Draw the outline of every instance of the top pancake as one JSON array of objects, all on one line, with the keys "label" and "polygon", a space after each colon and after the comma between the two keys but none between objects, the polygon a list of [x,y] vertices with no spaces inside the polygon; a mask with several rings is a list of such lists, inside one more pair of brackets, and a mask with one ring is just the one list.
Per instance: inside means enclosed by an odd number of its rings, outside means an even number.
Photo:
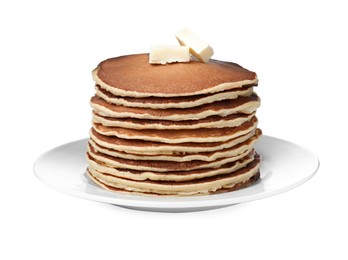
[{"label": "top pancake", "polygon": [[135,54],[108,59],[100,63],[97,68],[93,71],[93,77],[98,85],[115,95],[129,97],[147,97],[152,96],[163,97],[186,96],[213,93],[230,89],[239,88],[245,85],[250,85],[257,84],[257,77],[256,73],[250,71],[234,63],[215,60],[211,60],[206,63],[195,61],[191,61],[187,63],[173,63],[165,65],[154,65],[149,63],[149,54]]}]

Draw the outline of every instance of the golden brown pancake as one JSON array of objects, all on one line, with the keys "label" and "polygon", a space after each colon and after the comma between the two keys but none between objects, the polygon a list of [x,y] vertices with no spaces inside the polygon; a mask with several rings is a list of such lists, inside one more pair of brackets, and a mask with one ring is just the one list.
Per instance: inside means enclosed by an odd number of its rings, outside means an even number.
[{"label": "golden brown pancake", "polygon": [[249,114],[231,114],[223,117],[221,116],[210,116],[202,119],[196,120],[190,120],[178,121],[145,119],[129,118],[119,118],[103,116],[93,112],[93,122],[101,124],[107,126],[127,128],[134,129],[151,129],[164,130],[168,129],[173,130],[188,129],[211,128],[215,128],[234,127],[238,126],[247,121],[251,120],[255,113]]},{"label": "golden brown pancake", "polygon": [[139,107],[156,109],[179,108],[185,108],[194,107],[218,101],[229,99],[234,99],[240,96],[250,96],[253,92],[253,86],[248,85],[243,87],[219,92],[212,94],[204,94],[192,96],[186,96],[164,97],[147,97],[141,98],[129,97],[125,97],[117,96],[106,90],[102,88],[98,85],[96,85],[96,95],[103,99],[109,103],[131,107]]},{"label": "golden brown pancake", "polygon": [[245,188],[252,185],[260,180],[260,173],[258,172],[250,178],[248,180],[234,184],[228,187],[222,187],[213,191],[209,191],[205,193],[179,193],[170,195],[170,194],[157,193],[152,191],[146,190],[148,191],[133,191],[131,192],[124,188],[117,188],[113,186],[108,185],[102,182],[94,176],[87,170],[87,174],[92,181],[97,185],[104,189],[109,190],[114,192],[125,193],[129,193],[147,196],[181,196],[202,195],[206,195],[224,193],[230,192]]},{"label": "golden brown pancake", "polygon": [[139,97],[157,96],[162,97],[189,96],[202,94],[213,93],[257,83],[257,75],[235,63],[213,60],[206,63],[196,61],[192,61],[187,63],[176,63],[164,65],[153,65],[149,63],[149,54],[137,54],[124,56],[108,59],[100,63],[93,72],[94,79],[98,85],[110,92],[118,96]]},{"label": "golden brown pancake", "polygon": [[117,127],[110,127],[99,124],[94,123],[93,128],[99,133],[104,135],[115,136],[126,139],[136,139],[148,141],[161,142],[167,143],[202,142],[220,142],[229,140],[245,134],[251,131],[257,127],[257,118],[253,117],[251,120],[244,123],[239,126],[235,127],[227,128],[216,128],[218,129],[209,128],[177,130],[141,130],[129,129]]},{"label": "golden brown pancake", "polygon": [[260,98],[254,93],[247,97],[239,97],[233,100],[222,100],[196,107],[182,109],[178,108],[160,109],[141,108],[133,107],[128,107],[120,105],[110,104],[103,99],[97,96],[91,97],[91,105],[98,114],[105,116],[121,118],[132,118],[145,119],[166,120],[178,121],[187,120],[195,120],[204,118],[215,115],[224,116],[239,113],[250,114],[256,111],[256,110],[260,105]]},{"label": "golden brown pancake", "polygon": [[262,134],[260,129],[253,130],[247,133],[232,139],[222,142],[213,142],[195,143],[191,142],[181,143],[165,143],[155,142],[133,139],[125,139],[119,138],[115,136],[107,136],[100,134],[92,128],[90,132],[90,136],[93,141],[101,146],[115,150],[133,154],[148,155],[170,154],[179,155],[183,155],[192,153],[211,152],[229,148],[234,146],[247,140],[251,138],[255,135],[260,135]]}]

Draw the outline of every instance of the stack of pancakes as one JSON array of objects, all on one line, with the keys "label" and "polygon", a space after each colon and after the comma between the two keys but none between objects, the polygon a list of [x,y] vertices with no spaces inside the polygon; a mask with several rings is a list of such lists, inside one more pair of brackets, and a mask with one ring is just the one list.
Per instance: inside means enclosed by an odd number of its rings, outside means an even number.
[{"label": "stack of pancakes", "polygon": [[260,156],[255,152],[253,145],[261,135],[261,130],[257,128],[256,110],[260,104],[259,98],[252,89],[258,83],[256,74],[234,63],[211,60],[207,63],[195,61],[162,65],[150,65],[148,54],[136,54],[109,59],[100,63],[93,73],[93,77],[96,83],[96,95],[90,100],[93,111],[93,119],[87,154],[88,166],[87,175],[98,185],[108,190],[157,195],[200,195],[231,191],[247,186],[258,180],[259,176]]}]

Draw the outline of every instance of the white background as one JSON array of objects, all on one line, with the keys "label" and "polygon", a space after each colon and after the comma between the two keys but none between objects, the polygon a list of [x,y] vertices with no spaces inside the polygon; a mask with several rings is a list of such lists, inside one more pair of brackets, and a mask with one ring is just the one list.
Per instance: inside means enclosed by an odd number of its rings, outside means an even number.
[{"label": "white background", "polygon": [[[1,208],[0,219],[0,259],[259,259],[347,259],[347,193],[348,188],[347,155],[347,59],[347,9],[343,1],[131,1],[34,1],[2,1],[0,5],[1,137]],[[233,61],[258,73],[260,83],[257,91],[262,99],[262,105],[258,112],[259,121],[264,133],[303,145],[317,154],[321,162],[319,172],[301,187],[274,197],[211,211],[193,213],[171,214],[134,211],[68,196],[51,189],[36,179],[33,172],[33,165],[37,157],[47,150],[64,143],[87,137],[91,120],[89,98],[95,93],[90,71],[101,61],[112,56],[149,51],[150,44],[157,43],[177,44],[173,34],[183,27],[189,27],[212,45],[215,51],[214,58]]]}]

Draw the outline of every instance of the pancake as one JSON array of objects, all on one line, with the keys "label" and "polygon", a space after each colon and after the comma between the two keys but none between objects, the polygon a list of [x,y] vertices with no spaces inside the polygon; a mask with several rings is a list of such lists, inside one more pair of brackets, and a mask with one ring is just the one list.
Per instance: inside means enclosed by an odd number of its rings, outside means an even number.
[{"label": "pancake", "polygon": [[117,127],[110,127],[99,124],[94,123],[93,128],[99,133],[103,135],[115,136],[120,138],[129,139],[137,139],[141,140],[158,142],[171,143],[198,142],[221,142],[229,140],[245,134],[249,132],[257,127],[257,118],[254,116],[251,120],[244,123],[239,126],[235,127],[225,128],[219,128],[215,129],[211,128],[207,128],[178,130],[142,130],[128,129]]},{"label": "pancake", "polygon": [[250,96],[253,92],[253,86],[246,86],[230,90],[218,92],[213,94],[204,94],[193,96],[157,97],[133,98],[135,97],[123,97],[114,95],[106,90],[97,85],[96,88],[96,95],[109,103],[131,107],[138,107],[156,109],[179,108],[187,108],[194,107],[218,101],[229,99],[234,99],[240,96]]},{"label": "pancake", "polygon": [[218,92],[241,87],[245,85],[252,85],[257,83],[257,75],[235,63],[213,60],[206,63],[196,61],[192,61],[185,63],[176,63],[164,65],[153,65],[149,63],[149,54],[137,54],[135,55],[129,55],[108,59],[100,63],[92,73],[94,81],[103,88],[115,95],[119,96],[134,97],[147,97],[151,96],[164,97],[189,96]]},{"label": "pancake", "polygon": [[233,100],[226,100],[218,101],[208,104],[196,107],[183,109],[178,108],[160,109],[139,108],[135,107],[128,107],[120,105],[110,104],[103,99],[97,96],[92,97],[90,103],[95,112],[103,116],[122,118],[129,118],[148,119],[177,121],[186,120],[196,120],[215,115],[222,116],[239,113],[250,114],[256,111],[256,110],[260,105],[260,98],[254,93],[247,97],[239,97]]},{"label": "pancake", "polygon": [[103,163],[111,167],[135,170],[148,171],[164,172],[173,171],[187,171],[199,169],[210,168],[216,168],[227,163],[232,162],[239,160],[251,152],[253,148],[244,151],[236,156],[230,157],[221,158],[210,162],[197,160],[185,162],[166,161],[140,160],[139,161],[120,158],[101,153],[95,150],[92,146],[88,145],[87,151],[89,156],[95,160]]},{"label": "pancake", "polygon": [[257,173],[249,179],[245,181],[237,183],[235,183],[231,185],[227,185],[218,189],[214,191],[207,191],[207,193],[203,193],[185,192],[174,194],[168,194],[158,193],[147,191],[138,192],[133,191],[131,192],[125,189],[119,188],[114,187],[106,184],[100,181],[96,178],[87,170],[87,175],[91,181],[92,181],[97,185],[104,189],[115,192],[128,193],[130,193],[145,196],[145,195],[152,196],[185,196],[202,195],[206,195],[230,192],[245,188],[249,186],[250,186],[258,181],[260,177],[260,173],[259,172]]},{"label": "pancake", "polygon": [[254,152],[248,154],[244,157],[237,161],[229,163],[223,165],[218,168],[208,168],[204,169],[187,171],[169,172],[164,172],[143,171],[126,169],[111,167],[99,161],[94,160],[91,156],[87,156],[87,160],[89,164],[89,167],[95,170],[118,177],[127,179],[136,180],[147,180],[176,181],[185,181],[190,180],[223,174],[227,174],[244,167],[250,162],[254,159]]},{"label": "pancake", "polygon": [[249,139],[255,134],[257,135],[261,135],[261,130],[259,129],[253,130],[245,134],[229,140],[224,142],[216,142],[194,143],[186,142],[188,143],[171,144],[145,141],[141,140],[131,139],[124,139],[113,136],[108,136],[102,135],[97,132],[92,128],[90,132],[90,137],[93,141],[101,146],[115,150],[129,153],[134,154],[147,155],[170,154],[176,154],[183,155],[193,153],[209,152],[216,151],[232,147]]},{"label": "pancake", "polygon": [[122,152],[104,147],[97,144],[92,140],[89,141],[89,143],[93,149],[101,153],[120,158],[134,160],[154,160],[180,162],[184,162],[196,160],[207,161],[214,161],[220,158],[236,156],[246,150],[250,150],[255,142],[260,138],[260,133],[259,135],[255,135],[247,140],[232,147],[212,152],[206,152],[189,154],[181,155],[140,155]]},{"label": "pancake", "polygon": [[210,116],[203,119],[197,120],[174,121],[164,120],[139,119],[133,118],[120,118],[108,117],[100,115],[93,111],[92,119],[94,123],[99,123],[105,126],[119,127],[123,128],[138,129],[138,130],[145,129],[151,129],[164,130],[169,129],[173,130],[188,129],[211,128],[215,128],[234,127],[238,126],[247,121],[251,120],[255,113],[249,114],[231,114],[225,117],[219,116]]},{"label": "pancake", "polygon": [[98,185],[102,185],[105,187],[112,187],[130,192],[149,193],[163,195],[192,195],[213,193],[221,189],[227,189],[232,188],[237,184],[246,182],[259,174],[259,170],[260,160],[259,156],[255,155],[255,159],[249,163],[244,167],[230,173],[226,174],[211,176],[198,179],[178,182],[176,181],[165,181],[143,180],[141,181],[122,178],[90,168],[88,168],[88,173],[94,178],[92,178]]}]

